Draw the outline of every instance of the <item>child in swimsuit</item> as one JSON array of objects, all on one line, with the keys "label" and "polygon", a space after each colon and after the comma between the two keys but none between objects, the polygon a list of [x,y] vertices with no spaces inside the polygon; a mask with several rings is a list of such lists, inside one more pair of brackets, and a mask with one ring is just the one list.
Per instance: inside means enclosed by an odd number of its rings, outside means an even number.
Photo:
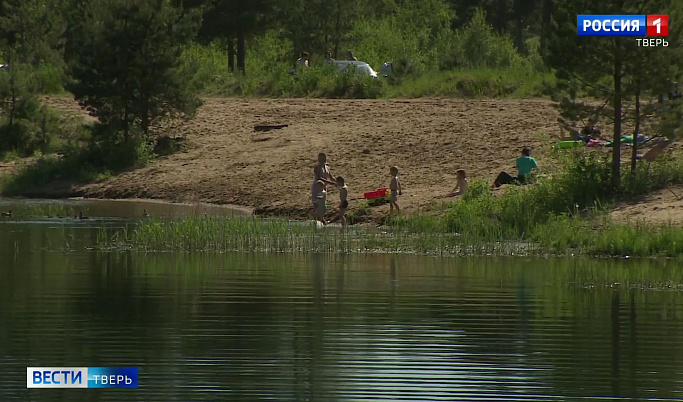
[{"label": "child in swimsuit", "polygon": [[326,199],[327,191],[326,193],[324,182],[321,180],[319,180],[314,183],[312,191],[312,201],[314,209],[314,219],[325,224],[324,217],[326,209]]},{"label": "child in swimsuit", "polygon": [[397,201],[398,195],[402,195],[401,186],[398,177],[398,167],[394,166],[390,168],[390,172],[392,176],[392,179],[390,185],[390,190],[391,194],[390,201],[390,215],[392,215],[395,206],[397,214],[401,212]]},{"label": "child in swimsuit", "polygon": [[336,182],[340,192],[340,202],[339,211],[336,217],[329,222],[334,222],[340,219],[342,223],[342,227],[346,227],[346,220],[345,215],[349,205],[348,200],[348,189],[345,183],[345,179],[340,176],[336,178]]},{"label": "child in swimsuit", "polygon": [[457,180],[455,188],[448,194],[447,193],[446,197],[451,197],[465,194],[468,188],[468,181],[466,176],[466,172],[463,168],[456,171]]}]

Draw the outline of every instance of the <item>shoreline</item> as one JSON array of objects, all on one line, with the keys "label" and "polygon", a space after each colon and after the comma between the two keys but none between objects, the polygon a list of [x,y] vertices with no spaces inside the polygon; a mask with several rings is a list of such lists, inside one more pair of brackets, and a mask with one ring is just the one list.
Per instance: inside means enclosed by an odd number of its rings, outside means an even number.
[{"label": "shoreline", "polygon": [[[279,99],[204,97],[205,102],[194,120],[161,127],[161,133],[186,138],[186,149],[166,156],[156,157],[144,166],[113,174],[98,182],[84,183],[62,180],[20,192],[22,196],[46,199],[78,197],[103,200],[140,199],[174,203],[197,203],[232,206],[258,216],[281,216],[300,220],[311,219],[310,185],[317,152],[326,152],[332,174],[346,178],[350,199],[358,199],[363,193],[389,186],[389,166],[398,165],[404,195],[398,201],[404,215],[430,214],[440,201],[436,197],[447,193],[455,183],[455,171],[460,168],[465,168],[470,179],[492,180],[502,171],[515,171],[514,162],[523,145],[530,146],[542,169],[551,172],[559,168],[554,153],[557,112],[549,99],[405,99],[401,100]],[[679,205],[668,192],[659,192],[645,202],[625,203],[619,212],[620,219],[643,219],[653,222],[666,222]],[[352,202],[348,211],[358,222],[385,223],[389,206],[366,207],[363,202]],[[67,115],[84,115],[79,106],[68,96],[45,97],[45,104]],[[0,174],[13,174],[30,160],[25,159],[2,164]],[[287,128],[265,132],[254,132],[254,126],[263,124],[289,124]],[[338,192],[333,188],[327,198],[332,210],[336,209]],[[671,219],[676,223],[683,223],[682,212]]]}]

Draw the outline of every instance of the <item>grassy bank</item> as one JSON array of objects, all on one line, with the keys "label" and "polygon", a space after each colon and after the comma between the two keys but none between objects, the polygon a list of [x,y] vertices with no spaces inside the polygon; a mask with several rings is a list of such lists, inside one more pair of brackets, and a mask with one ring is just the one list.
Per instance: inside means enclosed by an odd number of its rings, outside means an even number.
[{"label": "grassy bank", "polygon": [[161,251],[177,251],[196,252],[200,251],[221,252],[235,251],[264,252],[320,252],[343,253],[404,253],[450,255],[507,255],[517,253],[530,253],[538,251],[533,244],[525,244],[515,241],[496,241],[485,244],[481,242],[473,243],[465,241],[458,234],[429,232],[417,233],[399,229],[380,229],[373,227],[354,227],[347,231],[335,227],[319,228],[309,222],[294,222],[283,219],[191,217],[168,221],[154,219],[142,222],[136,227],[121,231],[101,228],[97,241],[101,249],[132,249],[150,252]]},{"label": "grassy bank", "polygon": [[677,157],[665,158],[652,164],[649,171],[642,169],[635,175],[625,177],[619,187],[611,187],[608,161],[598,156],[586,156],[577,150],[562,158],[564,169],[527,186],[511,186],[494,195],[484,181],[473,181],[466,196],[457,202],[435,204],[428,213],[389,219],[383,229],[372,227],[353,227],[347,232],[334,228],[319,229],[307,222],[293,223],[284,219],[225,219],[201,217],[170,221],[149,220],[124,233],[102,232],[98,242],[104,248],[132,248],[154,251],[180,250],[189,251],[315,251],[352,253],[357,252],[400,252],[449,255],[574,254],[602,256],[677,257],[683,255],[683,228],[671,226],[657,226],[640,223],[620,223],[611,221],[607,216],[608,205],[615,201],[644,194],[673,183],[683,183],[683,165]]},{"label": "grassy bank", "polygon": [[[77,146],[71,145],[64,148],[63,153],[41,156],[33,162],[22,167],[18,172],[0,177],[0,193],[5,196],[14,196],[30,194],[40,196],[46,185],[57,183],[79,183],[96,182],[105,180],[115,173],[127,168],[143,165],[152,155],[151,147],[147,142],[140,139],[134,139],[124,144],[110,144],[102,142],[93,142],[85,146]],[[66,196],[69,196],[69,186],[60,185]]]},{"label": "grassy bank", "polygon": [[170,221],[152,219],[127,230],[101,229],[97,241],[100,248],[112,250],[131,249],[149,252],[174,251],[197,252],[222,252],[237,251],[260,252],[321,252],[344,253],[408,253],[434,255],[566,255],[660,257],[680,257],[683,253],[683,228],[669,226],[663,227],[621,224],[606,222],[600,227],[591,226],[590,222],[582,218],[563,217],[551,219],[546,223],[537,225],[529,236],[498,236],[493,232],[481,237],[468,230],[456,233],[430,228],[419,230],[414,226],[382,230],[372,227],[360,227],[345,231],[332,227],[321,229],[307,222],[294,222],[280,219],[193,217]]},{"label": "grassy bank", "polygon": [[441,205],[429,214],[395,219],[391,221],[392,226],[411,232],[457,233],[470,242],[489,242],[503,239],[536,243],[541,251],[552,253],[576,253],[596,255],[677,256],[683,254],[683,227],[649,225],[637,222],[629,223],[612,222],[608,217],[609,205],[618,201],[636,198],[669,185],[683,183],[683,165],[678,156],[670,156],[653,163],[649,169],[640,169],[634,174],[627,173],[617,188],[611,184],[608,159],[581,151],[576,151],[562,158],[559,163],[564,168],[549,177],[538,178],[533,185],[505,188],[502,195],[496,196],[489,190],[488,183],[478,181],[472,182],[470,192],[460,201]]}]

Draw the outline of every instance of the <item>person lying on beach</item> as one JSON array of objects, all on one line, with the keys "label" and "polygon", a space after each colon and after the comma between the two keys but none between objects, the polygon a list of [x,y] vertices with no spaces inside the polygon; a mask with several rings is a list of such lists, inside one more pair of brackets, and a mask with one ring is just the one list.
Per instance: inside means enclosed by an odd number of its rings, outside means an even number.
[{"label": "person lying on beach", "polygon": [[312,201],[314,212],[314,219],[325,224],[324,218],[327,207],[326,206],[326,198],[327,194],[323,180],[318,180],[313,184],[312,191]]},{"label": "person lying on beach", "polygon": [[[574,128],[570,125],[562,118],[557,118],[560,125],[560,137],[563,139],[568,139],[579,140],[583,141],[587,143],[592,140],[600,140],[601,132],[597,127],[597,119],[593,118],[589,119],[586,125],[580,131]],[[571,137],[565,137],[564,132],[565,130],[569,131]]]},{"label": "person lying on beach", "polygon": [[340,176],[335,179],[340,192],[340,201],[339,210],[337,214],[329,223],[335,222],[341,219],[342,227],[346,227],[346,219],[345,215],[349,205],[348,200],[348,188],[345,183],[345,179]]},{"label": "person lying on beach", "polygon": [[466,171],[463,169],[457,169],[456,174],[457,178],[456,185],[452,191],[444,197],[452,197],[462,195],[468,190],[468,184],[469,186],[468,180],[466,176]]},{"label": "person lying on beach", "polygon": [[400,182],[398,178],[398,169],[395,165],[389,169],[392,176],[390,184],[390,215],[394,215],[393,214],[394,207],[396,209],[396,213],[400,215],[400,209],[397,203],[398,196],[402,195],[402,191]]}]

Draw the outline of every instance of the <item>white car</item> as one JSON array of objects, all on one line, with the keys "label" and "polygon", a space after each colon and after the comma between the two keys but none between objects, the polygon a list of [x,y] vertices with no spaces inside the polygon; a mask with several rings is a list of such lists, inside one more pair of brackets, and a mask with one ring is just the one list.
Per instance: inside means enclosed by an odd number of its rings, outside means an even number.
[{"label": "white car", "polygon": [[379,77],[375,71],[374,71],[368,63],[359,61],[335,61],[331,63],[336,65],[339,72],[343,72],[347,71],[349,67],[355,68],[356,74],[365,75],[375,78]]}]

